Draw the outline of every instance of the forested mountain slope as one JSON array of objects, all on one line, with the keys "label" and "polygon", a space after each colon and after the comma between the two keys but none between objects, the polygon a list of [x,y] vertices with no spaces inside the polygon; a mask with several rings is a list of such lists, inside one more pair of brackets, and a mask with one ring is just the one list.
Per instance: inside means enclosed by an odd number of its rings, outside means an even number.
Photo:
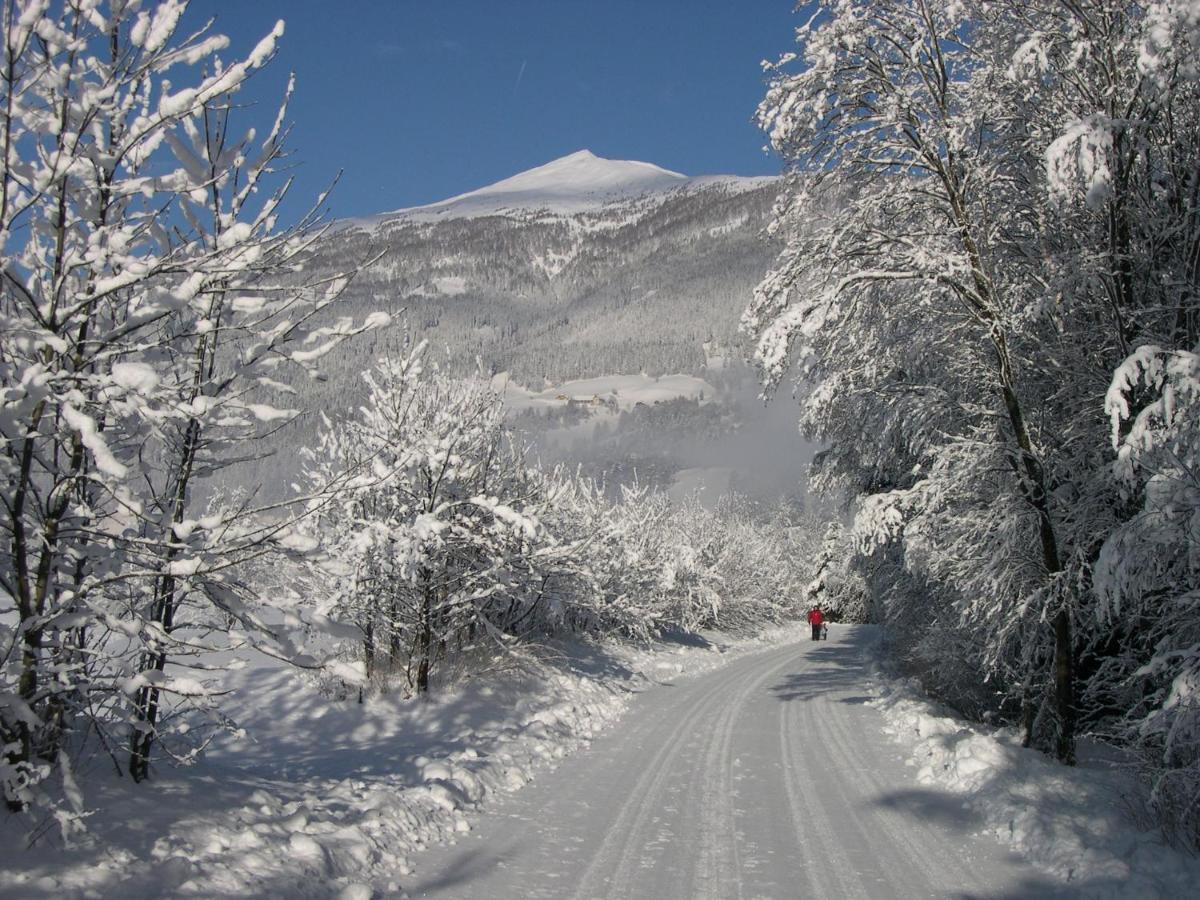
[{"label": "forested mountain slope", "polygon": [[296,472],[295,447],[311,443],[316,411],[345,412],[366,394],[362,374],[382,358],[400,355],[407,340],[426,339],[432,347],[426,358],[451,374],[510,372],[511,381],[536,388],[592,376],[645,373],[649,375],[711,373],[715,357],[737,356],[739,314],[778,249],[763,236],[778,186],[778,179],[719,176],[689,178],[646,163],[606,160],[582,151],[479,190],[433,205],[335,224],[301,275],[360,268],[338,305],[325,314],[331,318],[387,311],[397,323],[348,342],[320,362],[325,380],[305,383],[296,404],[308,411],[274,437],[275,457],[239,465],[235,480],[247,487],[265,485],[274,494]]},{"label": "forested mountain slope", "polygon": [[[344,299],[347,313],[373,309],[406,313],[411,326],[447,355],[454,370],[474,370],[479,359],[489,373],[508,370],[517,379],[536,383],[620,372],[697,372],[705,362],[703,343],[733,344],[742,307],[776,251],[761,238],[777,188],[776,179],[723,177],[691,179],[642,163],[601,160],[584,151],[486,189],[436,205],[348,223],[325,240],[319,258],[332,269],[369,260]],[[331,364],[331,392],[404,337],[395,328],[362,341]]]}]

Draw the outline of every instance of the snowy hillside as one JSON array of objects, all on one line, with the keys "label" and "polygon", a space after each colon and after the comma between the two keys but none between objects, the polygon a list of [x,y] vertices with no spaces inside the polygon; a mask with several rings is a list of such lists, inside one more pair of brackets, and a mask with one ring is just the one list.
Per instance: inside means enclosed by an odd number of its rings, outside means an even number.
[{"label": "snowy hillside", "polygon": [[[324,239],[312,267],[333,272],[358,264],[363,266],[328,319],[383,311],[408,323],[411,335],[430,341],[430,360],[452,375],[509,373],[510,382],[537,392],[582,379],[630,375],[711,377],[712,368],[740,355],[739,315],[777,250],[763,235],[777,190],[777,178],[688,177],[647,163],[609,160],[581,151],[483,188],[433,205],[343,224]],[[401,355],[408,336],[400,326],[362,336],[321,361],[325,381],[303,384],[304,405],[311,410],[351,409],[363,396],[362,374],[381,358]],[[276,458],[243,471],[239,480],[248,487],[289,477],[295,466]],[[282,456],[311,441],[312,417],[306,417],[277,437]],[[726,465],[723,458],[684,460],[690,466]],[[720,373],[723,379],[751,380],[745,371]],[[652,465],[665,473],[674,467],[656,459]]]},{"label": "snowy hillside", "polygon": [[[538,388],[543,378],[558,380],[643,371],[653,374],[697,373],[705,363],[705,341],[727,348],[736,342],[739,313],[776,251],[762,236],[777,189],[777,179],[718,176],[691,178],[646,163],[606,160],[584,150],[484,188],[433,205],[348,223],[325,239],[317,263],[333,270],[358,262],[364,264],[337,313],[403,312],[411,325],[447,354],[444,364],[457,371],[474,371],[480,361],[490,373],[506,371]],[[398,349],[398,332],[358,344],[340,358],[353,380],[368,361]],[[340,390],[342,376],[331,370],[330,390]]]},{"label": "snowy hillside", "polygon": [[567,215],[598,210],[613,204],[642,198],[665,200],[669,192],[719,183],[730,189],[750,190],[775,181],[772,177],[749,178],[733,176],[691,178],[646,162],[604,159],[584,149],[476,190],[425,206],[398,210],[353,222],[357,226],[370,229],[395,220],[419,221],[497,215],[518,215],[529,210]]}]

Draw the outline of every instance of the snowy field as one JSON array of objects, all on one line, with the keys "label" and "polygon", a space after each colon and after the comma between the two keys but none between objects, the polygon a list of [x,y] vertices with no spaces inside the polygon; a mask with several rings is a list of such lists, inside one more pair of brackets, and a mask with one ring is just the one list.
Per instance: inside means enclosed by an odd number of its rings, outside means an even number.
[{"label": "snowy field", "polygon": [[[561,644],[558,658],[483,676],[425,703],[385,697],[365,704],[327,699],[305,677],[266,663],[234,673],[230,706],[246,736],[216,746],[201,765],[185,770],[163,769],[147,789],[102,774],[103,760],[94,760],[92,840],[53,855],[49,832],[25,852],[7,853],[0,871],[0,897],[295,897],[472,896],[553,896],[573,852],[594,896],[632,888],[631,871],[666,880],[659,896],[734,896],[728,891],[803,883],[827,895],[887,896],[901,881],[943,897],[980,878],[1005,895],[1180,897],[1200,878],[1200,866],[1131,826],[1121,772],[1088,755],[1077,769],[1067,770],[1017,746],[1013,736],[970,728],[922,699],[911,684],[884,677],[874,664],[874,629],[837,625],[830,643],[812,645],[794,625],[752,640],[689,636],[639,651],[617,645]],[[557,861],[532,860],[515,889],[503,862],[525,827],[544,831],[524,844]],[[637,790],[605,789],[606,778],[651,779]],[[972,865],[939,872],[938,852],[953,852]],[[9,819],[2,840],[7,848],[27,843]],[[696,862],[689,881],[672,880],[682,864],[672,853]],[[618,848],[608,839],[617,827],[638,831]],[[1005,856],[1005,847],[1019,851],[1028,863]],[[920,853],[912,847],[911,830],[920,831]]]},{"label": "snowy field", "polygon": [[615,375],[571,381],[558,385],[549,385],[539,391],[529,389],[510,380],[507,373],[500,373],[492,378],[492,387],[503,395],[506,408],[515,412],[531,409],[549,410],[575,403],[598,411],[609,410],[628,410],[639,404],[651,405],[677,399],[697,400],[716,395],[716,389],[701,378],[681,374],[656,377],[645,375]]},{"label": "snowy field", "polygon": [[[113,776],[105,758],[93,759],[88,798],[102,810],[88,821],[94,839],[64,852],[51,847],[57,836],[48,822],[31,850],[6,853],[0,868],[0,897],[244,897],[248,896],[361,897],[393,895],[408,883],[411,853],[466,833],[494,796],[516,790],[589,741],[621,716],[633,695],[666,679],[708,671],[783,635],[777,632],[759,641],[687,638],[642,650],[619,645],[559,645],[560,658],[543,662],[533,671],[496,672],[423,703],[386,698],[362,704],[325,699],[307,678],[268,662],[229,674],[228,708],[246,737],[215,746],[203,763],[184,771],[162,766],[152,784],[142,789]],[[5,818],[0,843],[8,849],[28,845],[19,819]]]}]

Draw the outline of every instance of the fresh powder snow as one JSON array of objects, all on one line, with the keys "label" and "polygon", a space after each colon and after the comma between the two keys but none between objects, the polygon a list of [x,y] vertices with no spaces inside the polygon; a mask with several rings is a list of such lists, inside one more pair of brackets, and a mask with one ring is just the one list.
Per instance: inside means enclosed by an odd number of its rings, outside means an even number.
[{"label": "fresh powder snow", "polygon": [[[291,77],[269,116],[234,97],[282,51],[283,21],[248,45],[185,16],[188,0],[5,3],[0,190],[0,532],[0,897],[600,898],[1191,897],[1200,872],[1200,281],[1195,152],[1200,136],[1200,3],[1103,4],[835,2],[791,32],[797,46],[763,65],[767,89],[756,116],[780,162],[781,177],[696,176],[582,150],[437,203],[324,226],[328,192],[291,217]],[[784,432],[748,410],[791,385]],[[456,192],[485,182],[466,167]]]},{"label": "fresh powder snow", "polygon": [[1114,777],[1091,765],[1067,771],[951,718],[872,665],[879,635],[875,627],[833,625],[828,642],[812,643],[805,627],[785,626],[754,639],[688,636],[640,651],[616,642],[561,644],[556,668],[479,679],[418,704],[384,696],[363,704],[331,699],[295,672],[263,659],[234,673],[230,708],[244,727],[191,769],[163,773],[154,792],[125,791],[122,780],[92,780],[104,800],[91,825],[103,838],[60,851],[46,840],[0,866],[0,897],[493,897],[680,897],[1113,896],[1170,897],[1200,874],[1200,867],[1117,818]]}]

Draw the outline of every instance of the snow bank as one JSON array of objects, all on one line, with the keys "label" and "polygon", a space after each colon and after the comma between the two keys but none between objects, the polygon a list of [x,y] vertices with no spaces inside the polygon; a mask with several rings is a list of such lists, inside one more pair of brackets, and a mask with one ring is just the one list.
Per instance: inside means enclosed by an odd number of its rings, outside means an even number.
[{"label": "snow bank", "polygon": [[0,822],[0,844],[6,848],[0,879],[1,897],[203,897],[264,896],[364,898],[399,895],[410,873],[410,855],[433,843],[451,842],[472,828],[472,822],[496,795],[519,789],[619,719],[633,694],[659,683],[699,674],[766,645],[796,638],[796,629],[783,628],[754,639],[733,641],[689,635],[648,648],[577,643],[556,646],[556,665],[468,680],[461,688],[422,702],[387,696],[364,704],[327,699],[296,672],[265,662],[231,674],[234,715],[247,736],[218,743],[200,765],[186,771],[160,767],[158,778],[142,788],[94,771],[88,783],[101,786],[89,799],[101,809],[89,821],[89,841],[73,848],[53,847],[50,835],[22,854],[18,849],[27,843],[20,818]]},{"label": "snow bank", "polygon": [[1079,766],[1071,769],[1057,764],[1038,752],[1022,748],[1018,736],[1009,730],[981,728],[967,723],[925,698],[916,680],[891,678],[874,666],[874,706],[884,714],[888,734],[907,747],[922,783],[958,793],[980,818],[982,828],[1058,878],[1081,886],[1089,897],[1173,898],[1193,895],[1200,878],[1200,860],[1165,846],[1155,832],[1138,829],[1130,811],[1137,807],[1138,785],[1110,760],[1103,759],[1103,749],[1081,741]]}]

